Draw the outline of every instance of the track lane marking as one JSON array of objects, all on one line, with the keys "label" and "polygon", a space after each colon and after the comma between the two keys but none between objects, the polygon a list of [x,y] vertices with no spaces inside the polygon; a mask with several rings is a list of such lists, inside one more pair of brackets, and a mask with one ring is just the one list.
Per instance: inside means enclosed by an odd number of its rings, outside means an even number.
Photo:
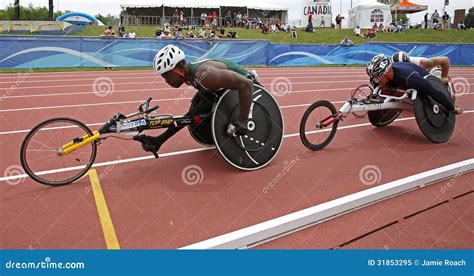
[{"label": "track lane marking", "polygon": [[106,243],[107,249],[120,249],[120,245],[115,231],[107,205],[101,186],[99,178],[95,169],[88,170],[88,172],[95,201],[104,237]]}]

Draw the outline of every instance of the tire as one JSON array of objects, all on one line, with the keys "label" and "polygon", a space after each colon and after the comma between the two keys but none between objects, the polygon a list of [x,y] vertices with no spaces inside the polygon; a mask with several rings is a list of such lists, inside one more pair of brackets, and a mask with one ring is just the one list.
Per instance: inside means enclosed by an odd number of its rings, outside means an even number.
[{"label": "tire", "polygon": [[311,113],[318,108],[325,108],[329,109],[328,115],[330,114],[336,116],[338,112],[337,111],[333,104],[327,101],[323,100],[312,104],[305,112],[301,121],[300,126],[300,136],[301,140],[305,147],[311,150],[315,151],[320,150],[327,146],[331,141],[334,137],[337,130],[337,125],[338,127],[339,120],[334,121],[332,124],[332,128],[328,137],[321,143],[317,144],[311,143],[307,136],[307,132],[313,130],[306,130],[306,124],[308,119]]},{"label": "tire", "polygon": [[33,172],[28,165],[28,161],[26,157],[27,148],[28,144],[33,136],[44,126],[54,122],[69,122],[79,127],[84,130],[85,134],[92,136],[93,132],[84,124],[76,120],[68,118],[61,117],[47,120],[39,124],[32,129],[27,135],[23,141],[20,152],[20,158],[21,164],[26,174],[36,181],[42,184],[46,185],[55,186],[59,186],[69,184],[79,179],[86,174],[93,164],[95,160],[97,152],[97,142],[91,142],[92,148],[91,156],[87,164],[79,173],[68,179],[63,181],[52,181],[46,180],[42,178]]},{"label": "tire", "polygon": [[383,127],[388,125],[394,121],[400,115],[402,110],[388,109],[390,110],[380,110],[370,111],[368,112],[368,116],[370,123],[374,126],[379,127]]},{"label": "tire", "polygon": [[[370,85],[364,84],[365,85],[361,85],[352,91],[351,95],[351,99],[359,95],[355,95],[357,94],[357,92],[365,93],[370,91],[369,95],[363,95],[367,97],[373,93],[373,89]],[[369,111],[362,111],[358,112],[352,112],[352,115],[357,118],[362,118],[366,116],[368,112]],[[362,89],[366,89],[365,91]]]}]

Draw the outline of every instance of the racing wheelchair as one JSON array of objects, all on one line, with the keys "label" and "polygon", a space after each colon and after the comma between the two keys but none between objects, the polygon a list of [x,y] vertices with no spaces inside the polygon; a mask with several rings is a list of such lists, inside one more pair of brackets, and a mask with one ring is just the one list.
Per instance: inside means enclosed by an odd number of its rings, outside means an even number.
[{"label": "racing wheelchair", "polygon": [[[339,122],[343,121],[350,113],[368,113],[368,118],[371,124],[376,127],[383,127],[388,125],[397,119],[403,110],[414,110],[415,118],[418,126],[426,138],[435,143],[442,143],[447,141],[451,136],[454,130],[456,118],[454,114],[448,111],[440,104],[428,95],[420,93],[414,89],[408,89],[406,90],[395,87],[384,87],[378,86],[366,97],[354,97],[354,95],[361,94],[357,90],[353,91],[350,99],[338,110],[328,101],[323,100],[313,103],[305,112],[300,124],[300,137],[303,144],[309,149],[314,151],[322,149],[329,144],[334,137],[336,133]],[[444,84],[436,75],[435,71],[424,77],[436,87],[446,93],[455,101],[455,92],[452,83]],[[360,87],[367,89],[367,84]]]},{"label": "racing wheelchair", "polygon": [[[69,184],[79,179],[86,174],[93,164],[97,154],[97,146],[107,139],[112,138],[122,138],[116,134],[122,134],[135,136],[146,130],[160,129],[172,126],[187,126],[191,135],[198,143],[208,146],[215,146],[222,157],[230,164],[240,170],[256,170],[269,164],[279,151],[283,138],[283,118],[277,103],[271,94],[258,84],[254,84],[252,102],[247,127],[250,131],[245,135],[234,136],[230,130],[230,126],[239,118],[239,92],[235,90],[225,90],[215,97],[212,113],[195,116],[174,116],[170,114],[157,114],[158,106],[150,107],[151,97],[139,105],[137,112],[127,115],[117,113],[97,130],[93,131],[83,123],[77,120],[69,118],[55,118],[44,121],[33,128],[24,139],[21,148],[20,158],[23,169],[33,179],[42,184],[55,186]],[[201,99],[198,92],[192,100],[192,105],[198,104]],[[52,168],[46,166],[48,162],[53,164]],[[56,130],[61,133],[55,135]],[[159,156],[154,152],[155,158]]]}]

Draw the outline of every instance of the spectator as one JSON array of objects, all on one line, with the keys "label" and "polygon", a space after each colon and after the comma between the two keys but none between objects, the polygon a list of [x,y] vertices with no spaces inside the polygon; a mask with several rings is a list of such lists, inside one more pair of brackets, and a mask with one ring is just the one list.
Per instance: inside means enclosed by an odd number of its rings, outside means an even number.
[{"label": "spectator", "polygon": [[228,27],[231,26],[232,22],[230,21],[232,21],[231,16],[231,12],[232,11],[228,10],[225,15],[225,23]]},{"label": "spectator", "polygon": [[239,38],[236,32],[231,29],[228,33],[227,36],[227,37],[232,38]]},{"label": "spectator", "polygon": [[272,23],[271,26],[271,31],[274,32],[279,32],[279,30],[276,26],[276,24]]},{"label": "spectator", "polygon": [[168,39],[169,38],[173,38],[173,37],[170,32],[169,29],[165,29],[161,35],[160,38]]},{"label": "spectator", "polygon": [[122,27],[119,27],[119,36],[122,38],[126,37],[126,30],[124,26],[120,26]]},{"label": "spectator", "polygon": [[189,31],[187,34],[187,38],[190,39],[196,38],[195,37],[193,31]]},{"label": "spectator", "polygon": [[439,24],[439,19],[440,17],[436,9],[435,12],[432,14],[431,19],[432,19],[433,25],[436,30],[437,27],[438,22]]},{"label": "spectator", "polygon": [[376,35],[374,30],[370,28],[367,30],[366,38],[376,38]]},{"label": "spectator", "polygon": [[181,34],[182,28],[178,27],[177,29],[175,26],[174,37],[176,39],[184,39],[184,36]]},{"label": "spectator", "polygon": [[384,24],[382,23],[381,22],[378,28],[380,32],[384,32],[384,33],[388,31],[386,30]]},{"label": "spectator", "polygon": [[463,21],[462,21],[458,23],[458,29],[461,30],[466,30],[466,27]]},{"label": "spectator", "polygon": [[163,32],[161,32],[163,31],[159,28],[158,27],[155,33],[155,37],[158,38],[160,37]]},{"label": "spectator", "polygon": [[219,29],[219,32],[218,37],[221,38],[225,38],[226,37],[225,33],[225,29],[224,28],[220,28],[222,29]]},{"label": "spectator", "polygon": [[105,30],[104,29],[103,36],[108,37],[115,37],[115,31],[114,31],[112,26],[108,26]]},{"label": "spectator", "polygon": [[217,21],[218,17],[216,12],[215,10],[212,14],[212,24],[211,22],[212,27],[216,27],[217,25]]},{"label": "spectator", "polygon": [[396,33],[400,33],[403,32],[403,27],[400,23],[398,26],[396,26],[395,30],[392,32]]},{"label": "spectator", "polygon": [[290,37],[293,38],[297,38],[297,35],[296,26],[294,26],[290,28]]},{"label": "spectator", "polygon": [[179,24],[182,28],[183,27],[187,26],[187,24],[186,20],[184,16],[184,12],[182,11],[180,12],[180,16],[179,20],[180,20]]},{"label": "spectator", "polygon": [[206,30],[204,29],[200,29],[198,34],[198,38],[204,38],[205,40],[206,36]]},{"label": "spectator", "polygon": [[249,18],[247,14],[245,13],[243,16],[243,25],[245,26],[249,20]]},{"label": "spectator", "polygon": [[200,25],[203,26],[207,25],[206,24],[207,14],[204,12],[203,12],[200,17],[201,23]]},{"label": "spectator", "polygon": [[449,20],[450,18],[447,12],[444,12],[443,17],[442,15],[443,29],[449,29]]},{"label": "spectator", "polygon": [[136,38],[136,33],[132,30],[128,33],[128,37],[133,39]]},{"label": "spectator", "polygon": [[268,25],[262,23],[261,26],[261,30],[262,34],[269,34],[269,29]]},{"label": "spectator", "polygon": [[345,46],[352,46],[354,44],[352,40],[351,42],[350,38],[349,40],[348,37],[345,37],[342,41],[341,39],[340,45]]},{"label": "spectator", "polygon": [[337,15],[335,21],[336,19],[336,28],[341,29],[341,25],[342,19],[340,15],[339,14]]},{"label": "spectator", "polygon": [[311,22],[309,22],[305,30],[307,32],[314,32],[314,30],[313,23]]},{"label": "spectator", "polygon": [[164,23],[163,26],[163,32],[166,32],[171,33],[170,26],[168,23]]},{"label": "spectator", "polygon": [[378,27],[377,23],[374,23],[373,27],[372,25],[372,29],[375,33],[376,32],[378,31]]},{"label": "spectator", "polygon": [[424,15],[424,19],[425,29],[428,29],[428,14],[429,16],[428,12]]},{"label": "spectator", "polygon": [[357,36],[361,37],[363,36],[361,30],[359,26],[356,26],[355,30],[354,28],[354,34]]},{"label": "spectator", "polygon": [[175,25],[179,24],[180,12],[179,13],[178,9],[175,9],[174,13],[173,11],[173,25]]},{"label": "spectator", "polygon": [[242,26],[242,15],[239,11],[236,16],[235,22],[236,20],[236,26],[240,26],[238,27]]},{"label": "spectator", "polygon": [[319,27],[322,28],[320,27],[325,27],[325,24],[324,17],[325,16],[321,15],[321,22]]},{"label": "spectator", "polygon": [[290,28],[290,25],[286,23],[285,22],[282,28],[283,31],[288,32],[289,32]]},{"label": "spectator", "polygon": [[308,14],[308,26],[311,22],[312,25],[313,15],[312,11],[311,10]]},{"label": "spectator", "polygon": [[216,39],[215,29],[212,29],[210,32],[208,39],[208,40],[212,40]]}]

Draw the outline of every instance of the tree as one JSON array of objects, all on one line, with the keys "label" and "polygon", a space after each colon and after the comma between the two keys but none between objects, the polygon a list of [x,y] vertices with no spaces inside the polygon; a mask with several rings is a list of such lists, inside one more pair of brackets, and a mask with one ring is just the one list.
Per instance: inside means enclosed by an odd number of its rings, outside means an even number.
[{"label": "tree", "polygon": [[465,19],[465,22],[466,28],[474,28],[474,7],[471,7]]},{"label": "tree", "polygon": [[[20,6],[20,20],[43,21],[49,20],[49,12],[47,7],[36,7],[31,4],[27,6]],[[2,10],[0,8],[0,20],[14,20],[14,5],[9,5],[6,9]],[[55,18],[63,14],[63,11],[57,11],[53,14]]]}]

